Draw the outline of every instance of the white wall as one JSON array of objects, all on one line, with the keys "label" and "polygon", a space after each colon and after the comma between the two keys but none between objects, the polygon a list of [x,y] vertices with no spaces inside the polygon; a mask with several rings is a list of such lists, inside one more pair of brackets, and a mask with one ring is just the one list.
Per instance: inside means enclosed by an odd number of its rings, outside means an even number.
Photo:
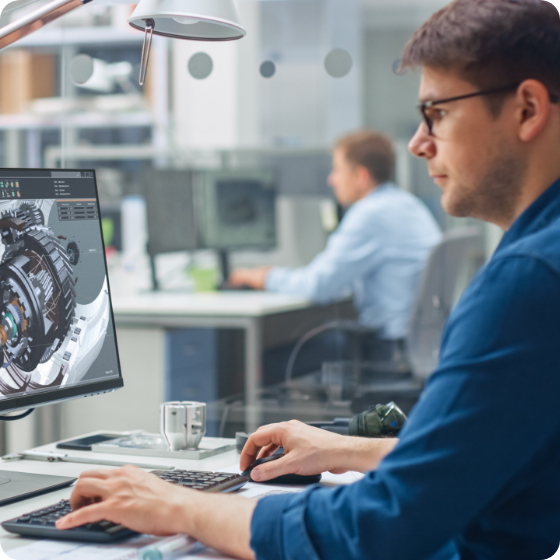
[{"label": "white wall", "polygon": [[[260,77],[258,73],[259,33],[259,4],[255,2],[238,4],[241,20],[247,31],[247,36],[241,40],[221,43],[186,41],[173,41],[173,115],[172,124],[177,147],[202,149],[207,148],[232,148],[248,145],[254,145],[257,141],[258,112],[255,111],[256,95],[256,81]],[[201,80],[193,78],[188,71],[188,61],[197,52],[207,53],[213,59],[213,70],[208,78]]]},{"label": "white wall", "polygon": [[[173,120],[174,135],[178,149],[213,149],[328,146],[340,135],[362,126],[361,79],[361,10],[359,0],[331,0],[288,2],[271,0],[266,2],[248,1],[238,3],[241,21],[247,31],[247,36],[239,41],[221,43],[173,42]],[[353,69],[346,77],[335,79],[328,75],[324,67],[325,56],[334,48],[345,48],[353,58]],[[191,56],[198,52],[206,52],[215,63],[212,74],[204,80],[197,80],[188,73],[187,66]],[[260,64],[270,59],[276,64],[276,74],[267,80],[260,75]]]}]

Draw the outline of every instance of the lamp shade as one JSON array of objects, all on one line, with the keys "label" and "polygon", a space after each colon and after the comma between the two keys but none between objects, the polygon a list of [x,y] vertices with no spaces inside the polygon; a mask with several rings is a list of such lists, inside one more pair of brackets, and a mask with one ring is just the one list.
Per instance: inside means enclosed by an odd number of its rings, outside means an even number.
[{"label": "lamp shade", "polygon": [[127,22],[133,27],[144,31],[148,25],[153,25],[153,34],[173,38],[207,41],[224,41],[240,39],[247,34],[241,25],[236,7],[233,0],[141,0]]}]

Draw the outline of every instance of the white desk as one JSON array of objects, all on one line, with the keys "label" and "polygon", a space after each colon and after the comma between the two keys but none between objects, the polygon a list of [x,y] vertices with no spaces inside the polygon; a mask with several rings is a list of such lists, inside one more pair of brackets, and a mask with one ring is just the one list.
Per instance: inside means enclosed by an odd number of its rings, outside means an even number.
[{"label": "white desk", "polygon": [[232,328],[243,329],[245,333],[244,351],[246,364],[245,373],[246,428],[253,432],[259,425],[259,415],[256,407],[257,393],[262,384],[262,357],[265,338],[279,342],[287,342],[296,340],[310,329],[335,318],[355,319],[355,312],[349,300],[328,305],[317,305],[302,297],[260,292],[248,292],[240,291],[193,294],[166,292],[147,293],[131,296],[115,296],[113,300],[116,326],[127,328]]},{"label": "white desk", "polygon": [[113,307],[116,314],[124,316],[194,316],[210,318],[241,317],[260,317],[272,314],[308,308],[314,305],[308,299],[296,296],[254,291],[217,292],[199,293],[164,292],[145,293],[131,296],[118,296],[114,298]]},{"label": "white desk", "polygon": [[[239,462],[239,454],[235,451],[230,451],[201,461],[189,461],[165,458],[135,457],[122,455],[102,454],[89,452],[67,451],[57,450],[54,443],[34,449],[38,451],[63,452],[73,456],[90,458],[97,457],[101,459],[128,462],[133,462],[166,466],[171,465],[176,468],[197,470],[220,471]],[[0,462],[0,471],[12,471],[73,477],[78,477],[82,471],[94,469],[113,469],[117,467],[98,466],[90,464],[58,462],[54,463],[30,460],[11,462]],[[52,505],[62,499],[69,499],[72,487],[61,490],[5,506],[0,508],[0,521],[4,521],[34,510]],[[0,528],[0,546],[4,552],[29,543],[33,541],[7,532]]]}]

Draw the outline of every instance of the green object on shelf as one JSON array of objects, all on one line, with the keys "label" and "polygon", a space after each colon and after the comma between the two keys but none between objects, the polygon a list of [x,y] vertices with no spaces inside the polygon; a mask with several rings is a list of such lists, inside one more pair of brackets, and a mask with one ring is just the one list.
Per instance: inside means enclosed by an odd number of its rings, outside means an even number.
[{"label": "green object on shelf", "polygon": [[114,232],[114,222],[112,218],[102,218],[101,222],[102,224],[102,230],[105,247],[108,247],[112,245],[113,238]]},{"label": "green object on shelf", "polygon": [[196,292],[211,292],[216,290],[216,284],[218,272],[216,268],[204,268],[192,267],[189,269],[191,278],[194,282]]}]

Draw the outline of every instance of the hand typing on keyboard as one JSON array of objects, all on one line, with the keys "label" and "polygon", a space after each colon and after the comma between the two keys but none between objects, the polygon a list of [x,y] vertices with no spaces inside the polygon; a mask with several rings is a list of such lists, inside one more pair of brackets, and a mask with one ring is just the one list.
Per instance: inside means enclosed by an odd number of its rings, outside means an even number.
[{"label": "hand typing on keyboard", "polygon": [[[182,532],[180,511],[188,497],[188,490],[177,487],[151,474],[130,466],[110,471],[104,470],[87,471],[81,475],[72,494],[70,502],[73,511],[56,522],[57,529],[64,529],[104,520],[123,525],[138,532],[162,536],[172,535]],[[165,510],[160,506],[165,503]]]},{"label": "hand typing on keyboard", "polygon": [[223,495],[218,492],[234,488],[246,482],[247,478],[225,473],[208,473],[188,471],[159,471],[148,473],[131,466],[113,470],[95,470],[82,473],[73,491],[70,502],[73,511],[55,523],[58,530],[65,530],[104,520],[137,532],[161,536],[177,534],[189,534],[204,543],[210,543],[225,553],[240,558],[254,558],[250,545],[250,523],[256,502],[242,497]]}]

